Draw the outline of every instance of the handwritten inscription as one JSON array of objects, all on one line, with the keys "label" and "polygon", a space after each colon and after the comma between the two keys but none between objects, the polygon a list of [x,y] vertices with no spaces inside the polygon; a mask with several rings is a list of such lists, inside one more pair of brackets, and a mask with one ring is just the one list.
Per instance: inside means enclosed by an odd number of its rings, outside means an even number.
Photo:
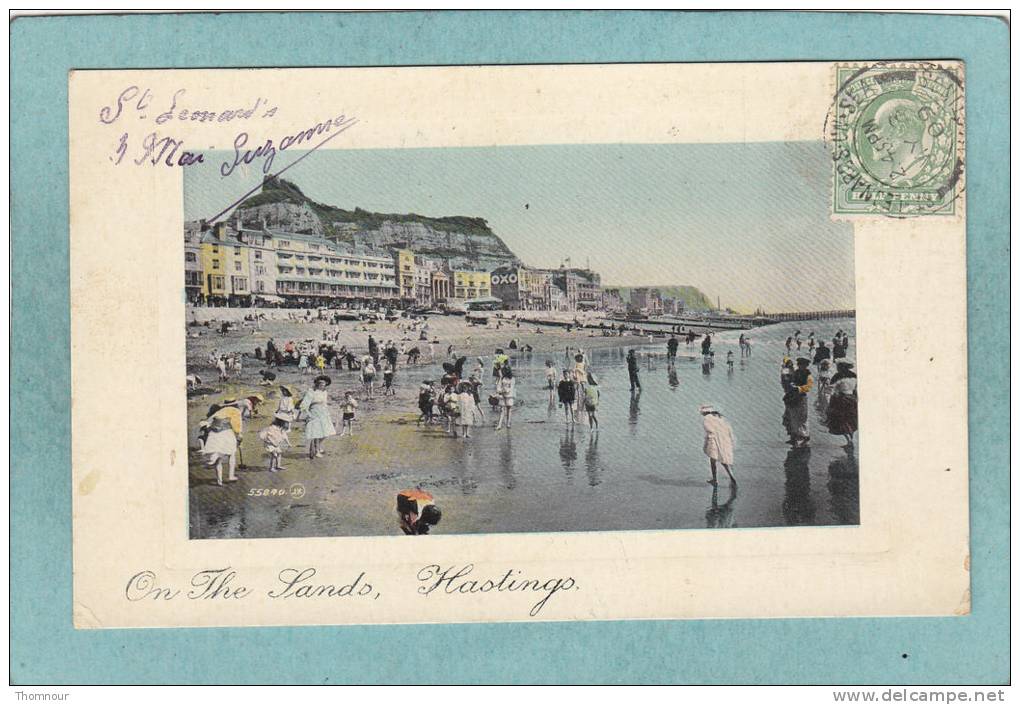
[{"label": "handwritten inscription", "polygon": [[543,597],[533,604],[529,614],[534,617],[538,615],[543,608],[556,593],[577,589],[575,580],[571,577],[559,578],[530,578],[523,576],[520,570],[510,569],[500,576],[481,579],[468,577],[474,572],[474,564],[467,564],[460,567],[452,566],[444,569],[435,563],[420,569],[416,578],[423,584],[417,589],[420,594],[427,596],[438,590],[448,595],[517,592],[545,593]]},{"label": "handwritten inscription", "polygon": [[113,124],[122,118],[127,119],[130,115],[144,121],[155,112],[154,123],[160,125],[171,121],[208,122],[217,122],[222,123],[255,118],[269,118],[275,116],[278,107],[270,104],[266,98],[255,97],[251,106],[237,106],[220,110],[211,110],[209,106],[198,106],[180,107],[179,103],[184,103],[185,89],[178,89],[169,96],[169,103],[164,101],[161,105],[166,109],[156,112],[155,96],[149,88],[142,89],[135,85],[131,85],[121,91],[111,105],[104,106],[99,112],[99,121],[104,124]]},{"label": "handwritten inscription", "polygon": [[317,136],[341,131],[356,122],[356,118],[340,115],[314,125],[304,130],[283,137],[275,145],[272,139],[267,139],[253,149],[247,148],[250,136],[245,132],[239,133],[234,141],[234,156],[232,160],[223,162],[219,170],[223,177],[229,177],[240,164],[249,164],[258,159],[262,159],[262,173],[268,174],[278,151],[283,151],[289,148],[299,146],[306,142],[311,143]]}]

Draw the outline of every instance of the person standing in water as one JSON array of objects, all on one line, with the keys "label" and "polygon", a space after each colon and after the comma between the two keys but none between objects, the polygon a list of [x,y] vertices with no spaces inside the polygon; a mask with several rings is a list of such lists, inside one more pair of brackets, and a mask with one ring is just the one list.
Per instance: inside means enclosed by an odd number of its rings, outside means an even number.
[{"label": "person standing in water", "polygon": [[717,479],[717,463],[721,463],[727,474],[732,485],[738,484],[731,469],[734,463],[735,440],[731,425],[712,405],[700,405],[699,410],[703,417],[703,427],[705,436],[703,450],[710,460],[711,479],[707,481],[714,486],[718,484]]},{"label": "person standing in water", "polygon": [[309,458],[313,459],[324,455],[323,442],[325,438],[336,435],[336,429],[332,422],[328,406],[328,394],[326,389],[331,383],[331,378],[323,375],[315,378],[313,388],[306,393],[300,405],[300,411],[307,416],[305,431],[305,437],[309,443]]},{"label": "person standing in water", "polygon": [[474,424],[476,404],[471,384],[468,382],[461,382],[458,387],[458,405],[460,414],[455,421],[460,428],[462,438],[470,438],[470,427]]},{"label": "person standing in water", "polygon": [[806,447],[810,439],[809,436],[807,396],[813,385],[813,380],[809,367],[810,361],[806,358],[801,357],[796,360],[797,367],[787,380],[783,399],[785,408],[783,420],[784,425],[790,437],[790,443],[794,448]]},{"label": "person standing in water", "polygon": [[497,384],[495,393],[499,400],[500,414],[496,428],[498,430],[502,428],[505,422],[507,430],[511,428],[513,406],[515,402],[515,381],[512,370],[508,365],[503,365],[500,372],[501,376]]},{"label": "person standing in water", "polygon": [[575,389],[569,369],[564,369],[562,373],[562,378],[557,387],[559,402],[564,408],[566,422],[570,425],[575,424],[575,402],[576,398]]},{"label": "person standing in water", "polygon": [[630,391],[633,392],[641,389],[640,381],[638,376],[639,364],[636,355],[636,351],[629,348],[626,359],[630,383]]},{"label": "person standing in water", "polygon": [[667,342],[667,359],[670,364],[674,363],[676,358],[679,342],[673,333],[671,334]]},{"label": "person standing in water", "polygon": [[822,361],[829,360],[831,356],[831,351],[826,345],[825,341],[821,340],[818,345],[813,357],[813,364],[820,365]]},{"label": "person standing in water", "polygon": [[374,382],[376,370],[372,355],[366,355],[363,359],[361,365],[361,373],[363,388],[367,398],[371,399],[374,395]]},{"label": "person standing in water", "polygon": [[590,371],[587,376],[587,384],[584,391],[584,407],[588,417],[590,430],[597,432],[599,424],[598,423],[597,412],[600,400],[600,393],[597,380]]},{"label": "person standing in water", "polygon": [[831,380],[832,393],[829,402],[826,418],[826,423],[831,434],[836,435],[842,435],[846,441],[844,448],[850,450],[853,446],[853,437],[858,427],[857,375],[852,371],[853,363],[847,360],[841,360],[836,363],[837,371]]},{"label": "person standing in water", "polygon": [[552,360],[546,360],[545,365],[546,366],[545,373],[546,387],[548,391],[549,399],[551,404],[554,396],[556,385],[556,370]]}]

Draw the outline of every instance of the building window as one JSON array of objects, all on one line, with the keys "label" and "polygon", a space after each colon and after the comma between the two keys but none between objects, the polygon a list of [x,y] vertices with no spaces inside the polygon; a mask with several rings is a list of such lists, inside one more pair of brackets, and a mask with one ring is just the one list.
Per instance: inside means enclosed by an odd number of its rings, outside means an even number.
[{"label": "building window", "polygon": [[215,259],[213,259],[211,265],[212,269],[219,269],[219,260]]},{"label": "building window", "polygon": [[288,247],[290,246],[290,242],[286,240],[280,240],[279,242],[279,246],[282,247]]},{"label": "building window", "polygon": [[239,260],[234,262],[235,267],[235,271],[242,271],[242,264]]},{"label": "building window", "polygon": [[224,276],[210,276],[211,284],[211,288],[215,290],[224,290]]},{"label": "building window", "polygon": [[185,262],[197,262],[197,257],[196,253],[192,252],[185,252]]},{"label": "building window", "polygon": [[239,246],[235,246],[234,249],[234,254],[236,255],[240,255],[241,253],[241,247]]},{"label": "building window", "polygon": [[254,259],[259,260],[263,259],[262,258],[262,251],[260,250],[256,250],[254,254]]},{"label": "building window", "polygon": [[243,292],[247,290],[247,279],[244,277],[232,277],[232,288],[235,293],[239,292]]},{"label": "building window", "polygon": [[219,246],[215,244],[211,245],[211,250],[213,254],[218,254],[219,252]]}]

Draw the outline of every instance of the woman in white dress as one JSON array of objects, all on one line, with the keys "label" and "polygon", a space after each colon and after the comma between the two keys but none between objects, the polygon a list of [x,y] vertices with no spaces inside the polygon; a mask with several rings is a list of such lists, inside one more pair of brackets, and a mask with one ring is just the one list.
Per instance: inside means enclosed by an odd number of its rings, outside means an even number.
[{"label": "woman in white dress", "polygon": [[332,422],[328,406],[328,395],[326,389],[331,383],[331,379],[324,375],[315,378],[314,387],[305,394],[300,405],[300,412],[306,415],[305,437],[309,442],[309,458],[321,457],[324,453],[322,445],[324,439],[337,434]]},{"label": "woman in white dress", "polygon": [[295,419],[296,411],[296,407],[293,390],[288,385],[280,385],[280,400],[274,415],[287,421],[286,430],[290,431],[290,423]]},{"label": "woman in white dress", "polygon": [[721,463],[727,473],[732,484],[736,486],[736,480],[732,472],[732,466],[734,462],[734,455],[735,441],[732,428],[727,420],[711,405],[701,405],[699,411],[703,417],[703,423],[705,438],[703,449],[710,461],[711,479],[707,481],[713,485],[717,485],[717,463]]}]

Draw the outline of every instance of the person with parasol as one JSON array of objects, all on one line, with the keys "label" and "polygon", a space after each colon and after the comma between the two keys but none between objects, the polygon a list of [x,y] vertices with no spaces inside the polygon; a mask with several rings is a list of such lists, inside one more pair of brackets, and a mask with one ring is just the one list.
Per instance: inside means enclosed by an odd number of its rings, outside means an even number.
[{"label": "person with parasol", "polygon": [[438,524],[442,515],[440,509],[435,505],[433,495],[419,488],[399,492],[397,496],[397,511],[401,530],[407,535],[423,535],[428,534],[431,527]]}]

